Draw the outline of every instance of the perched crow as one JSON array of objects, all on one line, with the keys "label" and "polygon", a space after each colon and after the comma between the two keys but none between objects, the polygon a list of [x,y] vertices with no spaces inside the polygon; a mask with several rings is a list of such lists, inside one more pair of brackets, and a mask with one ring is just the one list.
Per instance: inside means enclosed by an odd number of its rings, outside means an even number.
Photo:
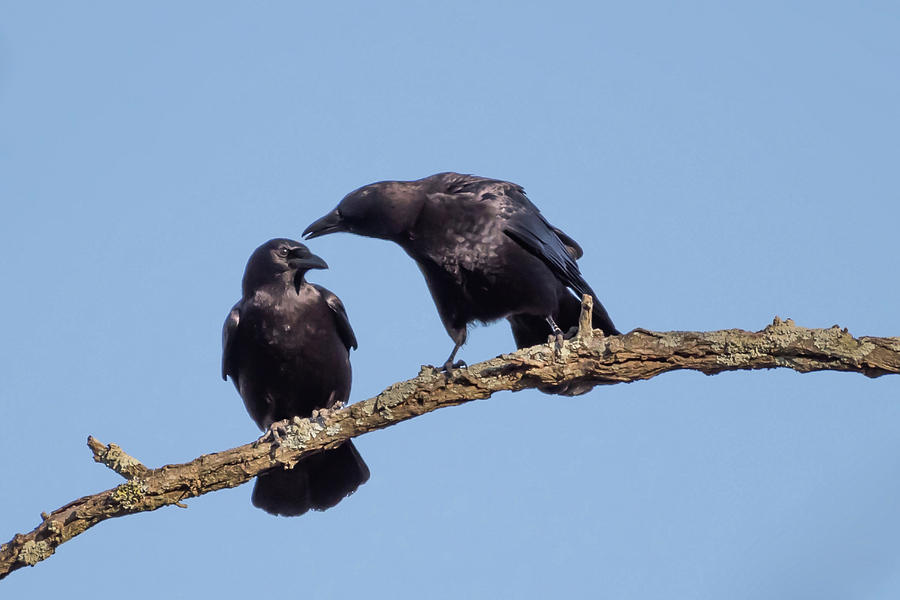
[{"label": "perched crow", "polygon": [[[350,348],[357,348],[357,342],[343,306],[338,297],[325,288],[305,281],[305,273],[311,269],[325,269],[328,265],[301,243],[286,239],[272,239],[256,249],[249,259],[242,281],[242,298],[231,310],[224,324],[222,377],[230,376],[250,415],[261,429],[269,428],[276,422],[296,416],[309,417],[315,409],[325,409],[348,400],[351,384]],[[289,470],[273,470],[258,477],[252,495],[252,504],[272,514],[290,516],[301,515],[310,509],[324,510],[333,506],[369,479],[369,470],[352,443],[348,441],[337,448],[304,458]]]},{"label": "perched crow", "polygon": [[548,223],[518,185],[508,182],[448,172],[413,181],[386,181],[367,185],[345,196],[334,210],[307,227],[303,235],[308,239],[341,231],[397,242],[417,263],[425,278],[445,328],[455,345],[443,367],[450,370],[459,347],[466,342],[468,324],[474,321],[488,322],[505,317],[510,321],[518,348],[546,342],[550,333],[558,334],[577,326],[581,294],[590,294],[594,300],[593,325],[609,335],[619,334],[595,293],[583,278],[575,261],[583,252],[575,241]]}]

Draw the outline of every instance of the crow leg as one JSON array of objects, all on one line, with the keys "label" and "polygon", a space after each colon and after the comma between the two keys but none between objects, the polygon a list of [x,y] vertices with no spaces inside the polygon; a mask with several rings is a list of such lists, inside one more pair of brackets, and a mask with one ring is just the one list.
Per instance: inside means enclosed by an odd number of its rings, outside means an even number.
[{"label": "crow leg", "polygon": [[448,358],[443,365],[443,370],[447,372],[448,374],[452,372],[453,369],[466,367],[467,366],[465,362],[461,360],[454,363],[454,359],[458,351],[463,343],[457,342],[454,347]]},{"label": "crow leg", "polygon": [[557,351],[562,349],[564,340],[565,338],[563,333],[551,316],[547,316],[546,321],[550,326],[552,331],[552,335],[548,337],[548,343],[555,340],[555,347]]},{"label": "crow leg", "polygon": [[461,346],[465,344],[467,337],[467,328],[465,323],[462,323],[461,326],[451,326],[444,323],[449,335],[455,344],[447,360],[443,363],[442,370],[450,375],[453,369],[467,367],[466,363],[462,360],[454,362],[455,357]]}]

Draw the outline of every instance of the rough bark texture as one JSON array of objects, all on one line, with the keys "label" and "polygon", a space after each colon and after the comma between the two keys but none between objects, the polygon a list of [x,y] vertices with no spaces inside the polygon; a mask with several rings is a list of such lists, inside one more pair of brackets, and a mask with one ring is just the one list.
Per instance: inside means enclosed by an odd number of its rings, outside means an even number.
[{"label": "rough bark texture", "polygon": [[[571,395],[585,393],[596,385],[638,381],[672,370],[693,369],[710,375],[724,371],[785,367],[801,372],[828,370],[857,372],[870,377],[900,373],[900,338],[853,337],[836,326],[830,329],[808,329],[778,319],[761,331],[726,330],[710,332],[655,332],[638,329],[624,336],[604,337],[601,332],[584,328],[559,350],[552,345],[534,346],[446,374],[425,366],[416,378],[392,385],[377,396],[339,410],[325,412],[312,419],[296,419],[288,425],[279,448],[262,441],[203,456],[189,462],[150,470],[113,443],[106,446],[90,437],[87,441],[96,458],[129,480],[117,487],[76,500],[48,514],[42,513],[42,523],[28,534],[18,534],[0,548],[0,579],[25,565],[33,565],[52,555],[57,546],[106,519],[180,504],[184,499],[245,483],[268,468],[291,467],[303,456],[335,446],[345,440],[441,408],[488,397],[498,391],[534,388]],[[584,313],[590,313],[590,303],[584,302]],[[590,316],[580,322],[590,323]]]}]

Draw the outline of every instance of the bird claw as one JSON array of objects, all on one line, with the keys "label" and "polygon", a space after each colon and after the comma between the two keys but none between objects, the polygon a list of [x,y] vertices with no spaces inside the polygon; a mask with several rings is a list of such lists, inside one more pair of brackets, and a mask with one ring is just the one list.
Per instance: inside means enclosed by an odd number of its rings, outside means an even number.
[{"label": "bird claw", "polygon": [[563,348],[565,339],[569,339],[561,332],[549,335],[548,338],[548,344],[553,343],[555,352],[559,353]]},{"label": "bird claw", "polygon": [[310,419],[314,421],[320,422],[327,418],[334,412],[342,409],[347,405],[342,401],[337,401],[327,408],[319,408],[313,409],[310,415]]},{"label": "bird claw", "polygon": [[312,421],[321,423],[326,417],[328,417],[335,408],[334,407],[330,408],[325,408],[313,409],[311,413],[310,418]]},{"label": "bird claw", "polygon": [[449,361],[445,362],[441,370],[445,372],[449,375],[452,375],[453,370],[463,368],[467,368],[467,364],[464,360],[459,360],[455,362]]},{"label": "bird claw", "polygon": [[291,419],[284,419],[284,420],[273,422],[262,436],[257,440],[256,444],[266,443],[270,443],[274,449],[281,446],[282,436],[287,434],[287,426],[291,423]]}]

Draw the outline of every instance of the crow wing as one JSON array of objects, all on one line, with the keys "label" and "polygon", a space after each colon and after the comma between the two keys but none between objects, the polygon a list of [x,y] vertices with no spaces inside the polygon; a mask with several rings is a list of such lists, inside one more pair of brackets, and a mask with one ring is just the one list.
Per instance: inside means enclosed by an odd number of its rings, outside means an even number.
[{"label": "crow wing", "polygon": [[239,325],[240,315],[240,301],[230,311],[223,325],[223,344],[222,367],[222,376],[223,380],[227,380],[227,376],[230,375],[237,386],[237,369],[235,351],[234,347],[236,336],[235,334]]},{"label": "crow wing", "polygon": [[522,187],[512,182],[448,172],[432,176],[438,181],[444,193],[457,196],[460,201],[490,203],[494,205],[499,218],[505,221],[503,228],[504,233],[527,251],[545,263],[563,284],[577,292],[579,296],[589,294],[598,302],[596,295],[581,275],[576,262],[583,254],[581,247],[570,237],[547,221],[536,206],[528,199]]},{"label": "crow wing", "polygon": [[350,348],[357,349],[358,344],[345,309],[340,299],[334,293],[323,287],[315,284],[311,284],[319,291],[333,313],[337,330],[340,337],[349,352]]},{"label": "crow wing", "polygon": [[570,237],[549,223],[535,206],[527,197],[521,187],[514,184],[507,184],[502,197],[498,195],[498,199],[502,204],[501,215],[507,219],[503,229],[504,233],[527,251],[544,262],[564,285],[577,292],[579,296],[589,293],[596,301],[596,295],[582,276],[576,262],[583,252],[579,245]]}]

